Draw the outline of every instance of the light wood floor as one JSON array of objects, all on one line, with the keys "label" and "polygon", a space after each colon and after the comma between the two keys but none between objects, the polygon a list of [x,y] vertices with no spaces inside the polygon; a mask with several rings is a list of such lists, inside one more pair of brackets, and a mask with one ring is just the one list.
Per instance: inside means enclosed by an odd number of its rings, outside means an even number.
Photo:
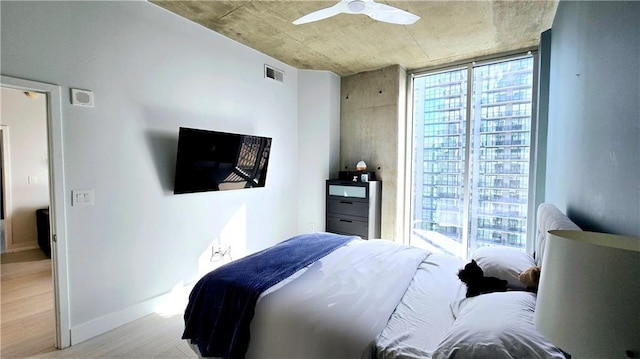
[{"label": "light wood floor", "polygon": [[152,314],[94,338],[65,349],[38,355],[32,358],[147,358],[198,358],[184,340],[180,339],[184,328],[183,320],[181,315],[170,317],[163,317],[157,314]]},{"label": "light wood floor", "polygon": [[47,258],[41,250],[37,249],[28,251],[2,254],[0,260],[1,281],[0,285],[1,307],[1,332],[0,336],[1,350],[0,354],[2,358],[22,358],[55,350],[54,325],[54,307],[51,260]]},{"label": "light wood floor", "polygon": [[101,335],[63,350],[54,349],[53,289],[51,275],[51,261],[37,250],[32,253],[22,252],[2,255],[1,260],[2,283],[0,288],[2,298],[0,343],[2,348],[0,355],[1,359],[26,358],[198,358],[181,337],[184,326],[181,314],[169,317],[153,314],[140,319]]}]

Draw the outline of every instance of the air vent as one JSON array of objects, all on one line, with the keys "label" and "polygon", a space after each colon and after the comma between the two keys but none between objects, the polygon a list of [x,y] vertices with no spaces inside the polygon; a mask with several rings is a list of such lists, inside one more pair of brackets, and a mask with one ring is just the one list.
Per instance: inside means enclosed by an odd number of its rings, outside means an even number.
[{"label": "air vent", "polygon": [[265,67],[265,78],[269,78],[275,80],[279,82],[283,82],[284,80],[284,72],[281,70],[276,69],[270,66],[265,64],[264,69]]}]

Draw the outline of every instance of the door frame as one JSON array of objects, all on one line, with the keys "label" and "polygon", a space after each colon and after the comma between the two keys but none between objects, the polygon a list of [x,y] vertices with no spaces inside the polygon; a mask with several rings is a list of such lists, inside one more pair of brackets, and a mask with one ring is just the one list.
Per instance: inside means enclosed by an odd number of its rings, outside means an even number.
[{"label": "door frame", "polygon": [[10,133],[9,126],[4,125],[0,125],[0,131],[2,151],[2,179],[3,177],[2,186],[3,196],[2,196],[4,216],[4,248],[7,253],[11,252],[13,247],[12,230],[12,207],[11,180],[10,145],[9,147]]},{"label": "door frame", "polygon": [[63,137],[61,108],[61,87],[56,85],[6,76],[2,75],[0,86],[25,91],[33,91],[45,94],[47,98],[47,124],[50,195],[50,226],[54,300],[55,318],[55,347],[61,349],[71,346],[69,298],[67,244],[66,237],[66,204],[64,170]]}]

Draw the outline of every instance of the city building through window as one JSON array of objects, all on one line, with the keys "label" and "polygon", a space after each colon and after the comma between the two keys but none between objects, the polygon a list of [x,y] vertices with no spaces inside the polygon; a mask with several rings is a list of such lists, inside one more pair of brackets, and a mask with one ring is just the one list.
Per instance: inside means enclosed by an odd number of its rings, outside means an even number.
[{"label": "city building through window", "polygon": [[471,64],[458,68],[414,75],[413,82],[412,182],[411,197],[410,244],[434,251],[466,258],[478,247],[499,245],[525,249],[527,242],[530,170],[532,127],[536,122],[532,115],[534,59],[531,54],[477,65]]}]

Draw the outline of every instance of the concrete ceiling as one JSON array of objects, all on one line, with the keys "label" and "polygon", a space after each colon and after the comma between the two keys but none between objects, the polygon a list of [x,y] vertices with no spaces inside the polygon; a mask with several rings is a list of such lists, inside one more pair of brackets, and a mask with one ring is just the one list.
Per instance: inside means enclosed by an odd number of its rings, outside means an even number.
[{"label": "concrete ceiling", "polygon": [[338,1],[237,1],[233,0],[195,1],[151,0],[151,2],[170,11],[299,69],[327,70],[345,76],[398,64],[409,70],[430,67],[502,53],[534,47],[538,44],[540,33],[550,28],[557,8],[557,0],[486,1],[378,1],[419,15],[422,19],[411,25],[394,25],[373,20],[367,16],[342,14],[319,21],[302,25],[292,25],[292,21],[311,12],[334,5]]}]

